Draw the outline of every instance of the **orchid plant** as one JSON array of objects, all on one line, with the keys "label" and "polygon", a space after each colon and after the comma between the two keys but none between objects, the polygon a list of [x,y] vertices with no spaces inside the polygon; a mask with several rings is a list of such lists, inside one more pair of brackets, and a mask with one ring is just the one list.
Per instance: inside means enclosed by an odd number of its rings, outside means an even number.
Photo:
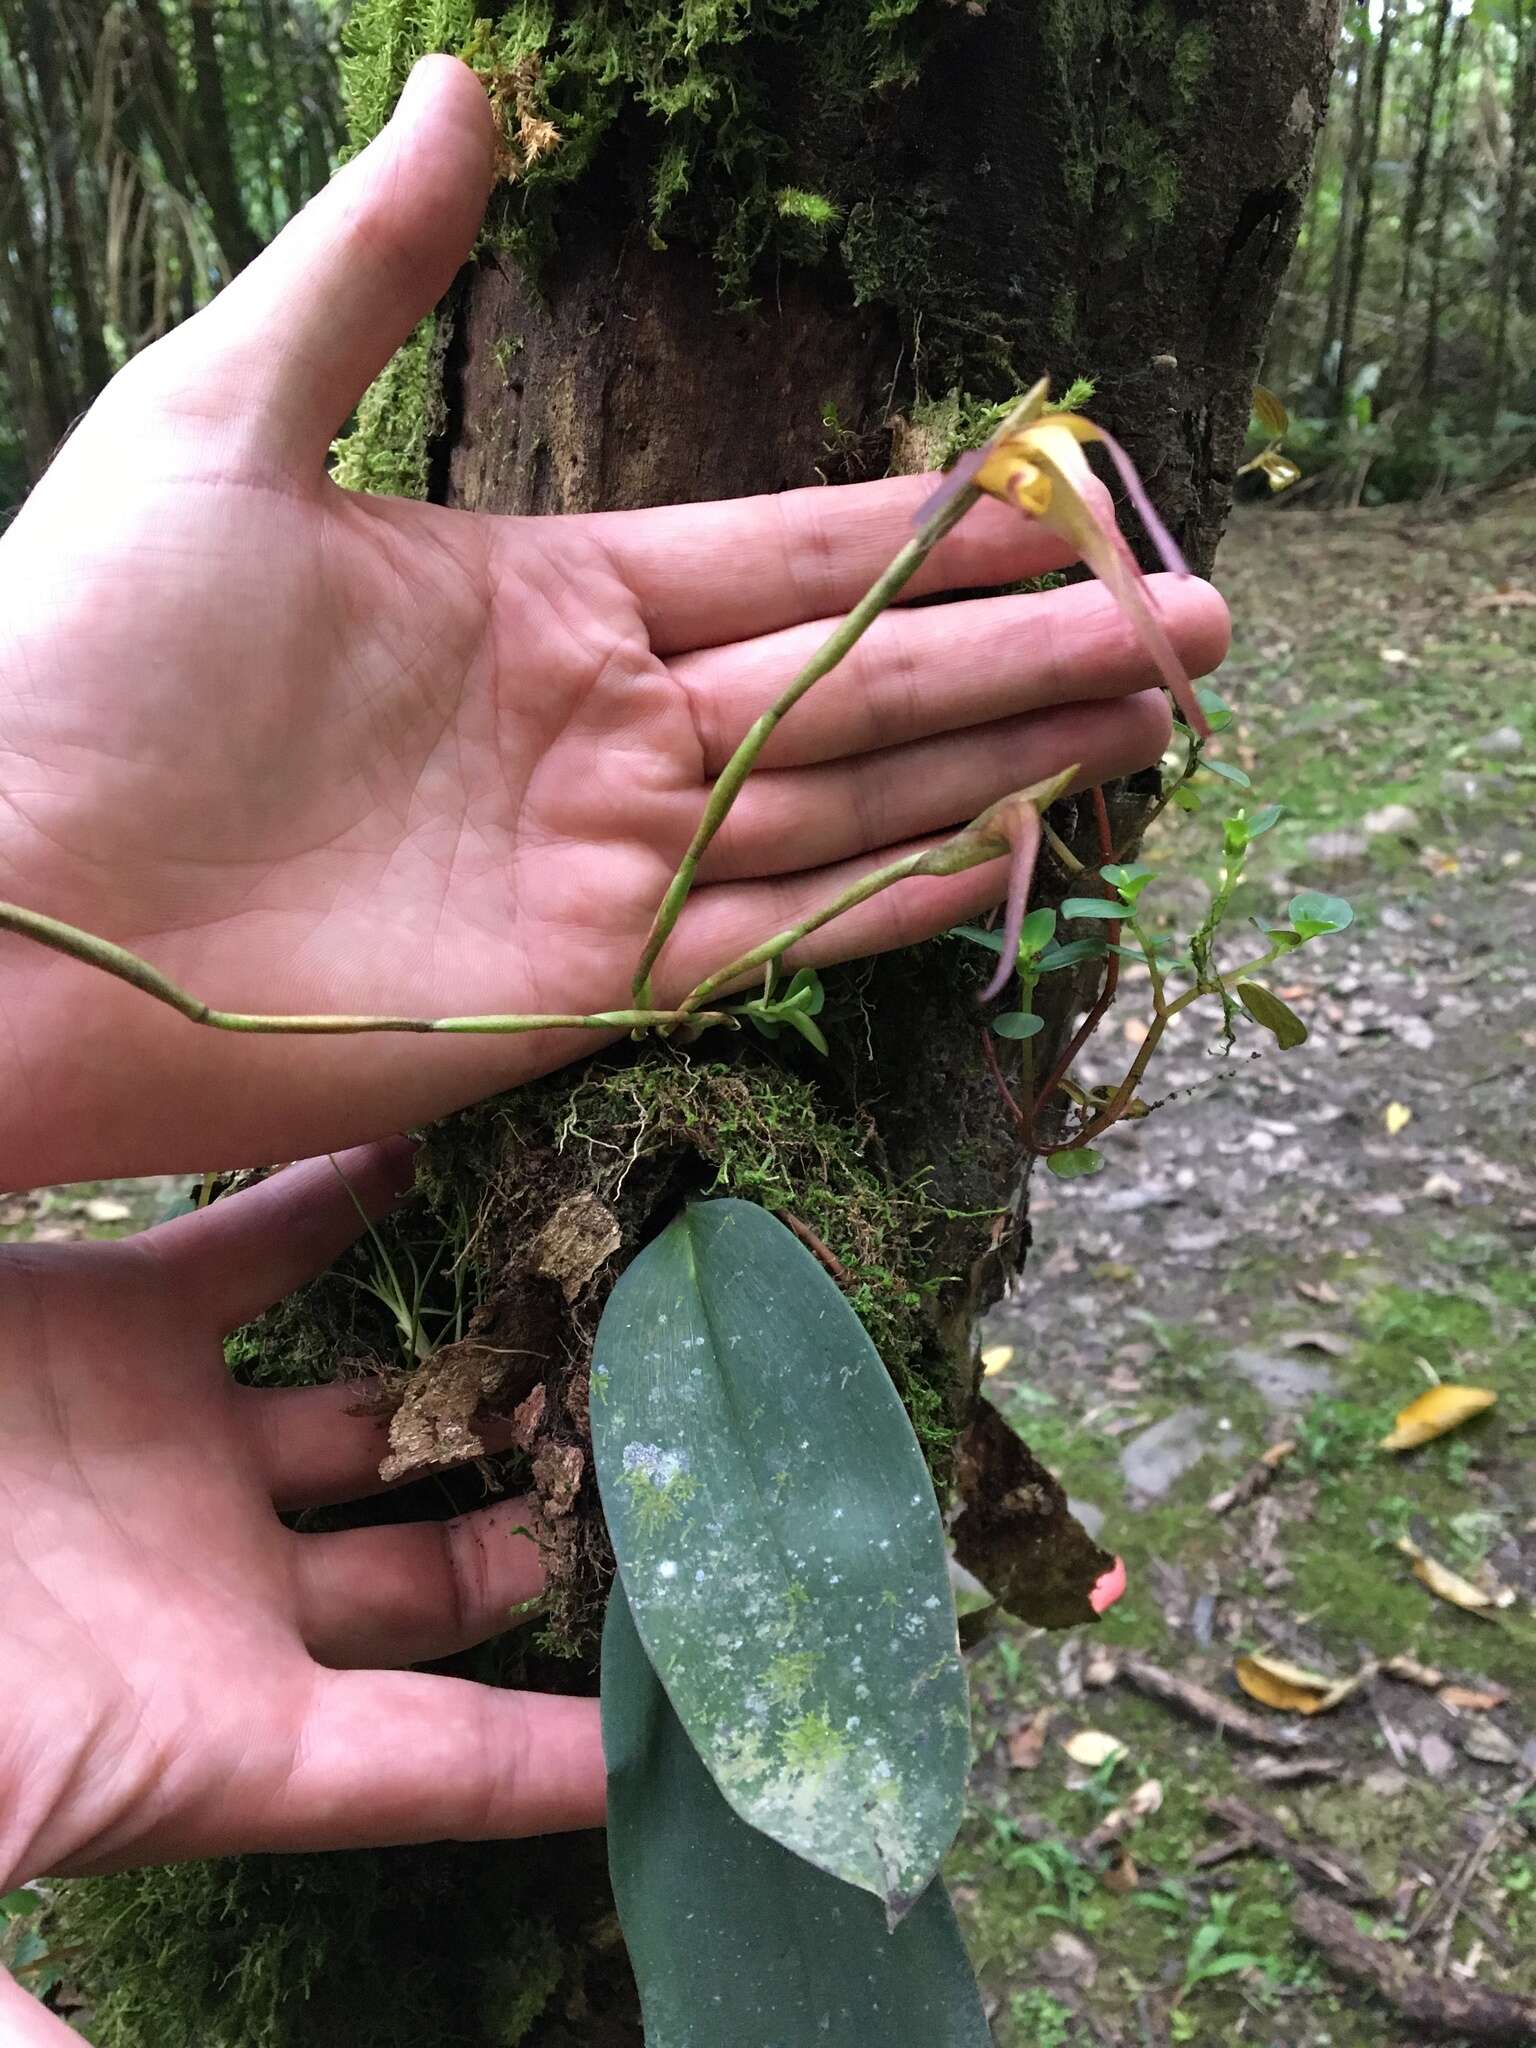
[{"label": "orchid plant", "polygon": [[[892,2048],[984,2048],[991,2035],[938,1871],[963,1812],[969,1762],[966,1687],[939,1505],[901,1397],[832,1273],[768,1211],[738,1199],[691,1203],[630,1262],[609,1297],[594,1346],[589,1389],[593,1461],[617,1564],[603,1638],[602,1698],[611,1874],[653,2048],[770,2037],[782,2048],[878,2037]],[[201,1026],[244,1033],[522,1033],[561,1028],[690,1036],[708,1028],[792,1031],[823,1052],[821,983],[807,967],[776,986],[785,959],[808,934],[901,880],[1010,861],[1001,927],[963,933],[999,956],[984,1001],[1018,977],[1021,1006],[990,1027],[1031,1056],[1033,986],[1044,972],[1103,958],[1099,996],[1037,1099],[1063,1091],[1080,1111],[1073,1133],[1038,1144],[1032,1086],[1021,1109],[998,1065],[990,1029],[982,1040],[1025,1147],[1065,1174],[1094,1170],[1089,1137],[1129,1113],[1149,1055],[1171,1019],[1203,993],[1240,1005],[1285,1044],[1301,1026],[1272,991],[1216,971],[1210,947],[1262,818],[1227,820],[1224,880],[1184,962],[1174,962],[1137,909],[1152,872],[1115,854],[1102,792],[1093,792],[1102,861],[1092,874],[1114,893],[1067,900],[1060,914],[1108,923],[1108,940],[1055,941],[1056,911],[1025,909],[1040,845],[1088,876],[1043,815],[1077,771],[1013,791],[944,840],[869,872],[808,915],[718,966],[671,1009],[656,1005],[651,980],[707,852],[780,721],[846,654],[983,493],[1057,533],[1108,588],[1175,702],[1188,753],[1154,811],[1180,799],[1197,767],[1244,775],[1203,755],[1217,721],[1179,663],[1150,589],[1093,479],[1084,450],[1103,446],[1168,571],[1189,573],[1123,449],[1099,426],[1050,402],[1042,379],[928,500],[905,547],[751,729],[719,776],[640,952],[629,1007],[577,1016],[285,1016],[217,1011],[135,953],[19,905],[0,903],[0,926],[126,981]],[[1070,1081],[1071,1062],[1113,997],[1122,952],[1146,963],[1157,1014],[1129,1075],[1108,1097],[1087,1095]],[[1083,1537],[1064,1620],[1100,1616],[1125,1590],[1125,1568]],[[1331,899],[1297,899],[1249,973],[1348,917]],[[420,1322],[390,1266],[376,1288],[404,1330]],[[1188,966],[1193,986],[1169,993],[1174,967]]]}]

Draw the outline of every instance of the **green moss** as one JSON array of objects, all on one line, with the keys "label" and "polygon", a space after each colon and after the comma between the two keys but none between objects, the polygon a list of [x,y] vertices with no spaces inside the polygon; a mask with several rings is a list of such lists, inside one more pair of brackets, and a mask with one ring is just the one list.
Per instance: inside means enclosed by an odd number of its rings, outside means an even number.
[{"label": "green moss", "polygon": [[1112,254],[1172,220],[1180,197],[1179,142],[1200,116],[1214,58],[1214,36],[1205,23],[1181,27],[1168,0],[1047,0],[1043,35],[1055,61],[1058,96],[1066,116],[1068,139],[1062,167],[1070,200],[1083,215],[1093,215],[1097,235]]},{"label": "green moss", "polygon": [[342,487],[391,496],[422,498],[427,493],[431,442],[443,423],[441,367],[445,333],[435,315],[420,324],[367,391],[359,407],[355,427],[337,443],[332,475]]},{"label": "green moss", "polygon": [[79,1954],[70,1967],[91,2000],[90,2038],[100,2048],[308,2048],[320,2041],[347,2048],[514,2048],[544,2011],[564,1973],[560,1946],[548,1924],[528,1915],[526,1853],[521,1845],[484,1845],[327,1856],[251,1857],[156,1869],[60,1886],[55,1911],[55,1939]]},{"label": "green moss", "polygon": [[[728,297],[749,299],[753,266],[789,234],[801,255],[807,226],[829,236],[845,211],[845,194],[790,186],[783,173],[801,168],[802,149],[785,129],[780,56],[791,34],[816,49],[823,118],[831,132],[857,121],[868,95],[898,89],[915,77],[922,48],[945,14],[939,0],[797,0],[686,0],[661,8],[640,0],[580,0],[556,8],[549,0],[522,0],[497,12],[477,12],[469,0],[361,0],[348,21],[344,77],[355,141],[366,141],[385,121],[413,60],[430,49],[458,53],[485,76],[502,115],[514,187],[497,231],[517,253],[535,257],[549,246],[552,211],[560,193],[588,173],[600,149],[633,117],[624,145],[653,237],[683,236],[713,248]],[[552,124],[559,145],[530,156],[522,141],[528,120]],[[799,204],[781,205],[783,193],[818,202],[815,219]]]}]

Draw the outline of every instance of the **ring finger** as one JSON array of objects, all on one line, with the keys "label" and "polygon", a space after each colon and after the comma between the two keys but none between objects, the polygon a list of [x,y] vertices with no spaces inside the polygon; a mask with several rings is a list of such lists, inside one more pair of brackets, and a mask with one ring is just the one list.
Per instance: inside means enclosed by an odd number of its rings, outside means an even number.
[{"label": "ring finger", "polygon": [[1166,718],[1156,692],[1102,705],[1058,706],[851,759],[752,776],[707,854],[701,878],[722,883],[827,866],[871,851],[961,826],[1004,795],[1072,768],[1080,770],[1077,787],[1093,786],[1112,774],[1145,733],[1143,752],[1166,732]]}]

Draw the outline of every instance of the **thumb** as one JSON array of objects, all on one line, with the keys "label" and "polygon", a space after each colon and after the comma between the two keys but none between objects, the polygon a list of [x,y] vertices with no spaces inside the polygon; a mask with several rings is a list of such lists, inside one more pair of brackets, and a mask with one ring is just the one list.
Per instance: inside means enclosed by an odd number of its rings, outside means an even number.
[{"label": "thumb", "polygon": [[495,132],[488,101],[475,73],[452,57],[423,58],[410,74],[390,122],[208,307],[131,363],[124,384],[206,422],[211,414],[235,425],[237,446],[257,446],[268,464],[320,472],[330,443],[372,379],[444,292],[472,245],[491,185]]}]

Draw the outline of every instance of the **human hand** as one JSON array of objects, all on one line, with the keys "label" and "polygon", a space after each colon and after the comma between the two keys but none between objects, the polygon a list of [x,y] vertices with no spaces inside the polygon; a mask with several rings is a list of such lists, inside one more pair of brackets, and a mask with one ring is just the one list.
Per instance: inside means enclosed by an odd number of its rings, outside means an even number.
[{"label": "human hand", "polygon": [[[587,1012],[621,1006],[652,914],[699,817],[708,785],[745,729],[901,544],[932,481],[916,478],[643,513],[516,520],[342,492],[324,474],[327,448],[365,384],[445,287],[473,238],[490,181],[491,122],[473,74],[440,58],[418,68],[392,124],[209,308],[128,365],[67,444],[0,545],[0,894],[128,945],[211,1003],[231,1009],[416,1013]],[[962,823],[1007,792],[1077,763],[1086,785],[1152,762],[1168,737],[1165,701],[1107,592],[1091,586],[889,613],[780,729],[716,844],[655,977],[661,1003],[896,851]],[[249,1039],[202,1031],[94,971],[0,934],[0,1185],[293,1157],[430,1117],[590,1050],[589,1033],[509,1039]],[[795,957],[820,962],[914,942],[998,899],[1007,876],[1003,862],[955,878],[910,880],[821,931]],[[910,592],[993,586],[1064,565],[1059,542],[986,502],[936,552]],[[1206,585],[1157,578],[1157,600],[1188,669],[1205,673],[1225,650],[1225,608]]]},{"label": "human hand", "polygon": [[[408,1149],[398,1142],[341,1158],[312,1161],[141,1237],[110,1245],[6,1247],[0,1257],[0,1891],[25,1878],[255,1850],[310,1850],[447,1838],[501,1837],[600,1824],[605,1786],[596,1700],[520,1694],[396,1668],[441,1657],[493,1636],[542,1582],[524,1503],[505,1501],[450,1522],[294,1534],[276,1513],[376,1492],[384,1425],[349,1413],[355,1385],[264,1392],[238,1386],[224,1370],[221,1337],[324,1268],[361,1228],[356,1206],[378,1215],[411,1179]],[[0,2036],[35,2008],[0,1981]]]}]

